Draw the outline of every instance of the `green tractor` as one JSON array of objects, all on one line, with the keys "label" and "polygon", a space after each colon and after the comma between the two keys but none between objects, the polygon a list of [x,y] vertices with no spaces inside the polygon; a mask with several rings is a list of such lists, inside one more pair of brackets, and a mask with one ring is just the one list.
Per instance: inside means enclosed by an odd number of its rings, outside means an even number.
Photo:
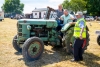
[{"label": "green tractor", "polygon": [[[30,61],[36,60],[40,58],[44,50],[44,45],[59,46],[63,46],[65,41],[66,41],[66,38],[64,39],[65,38],[59,38],[59,35],[61,32],[62,31],[64,33],[64,35],[63,37],[68,35],[66,34],[65,33],[66,33],[70,32],[68,31],[72,32],[74,31],[70,31],[70,28],[72,28],[75,26],[70,26],[70,24],[66,24],[61,30],[61,31],[59,31],[57,31],[57,27],[58,25],[56,20],[51,18],[55,18],[56,12],[55,14],[55,10],[49,7],[47,7],[47,12],[45,13],[47,13],[45,17],[45,19],[22,19],[18,20],[17,25],[17,33],[13,39],[13,43],[12,41],[14,49],[18,51],[18,52],[22,52],[23,57],[27,60],[32,60]],[[89,43],[89,35],[87,30],[87,37],[86,41],[85,46],[83,49],[85,50],[87,47]],[[67,39],[67,41],[71,43],[72,45],[73,43],[73,37],[71,34],[70,38],[71,36],[71,40]],[[71,51],[72,49],[74,47],[71,47]],[[70,35],[69,33],[68,37]]]}]

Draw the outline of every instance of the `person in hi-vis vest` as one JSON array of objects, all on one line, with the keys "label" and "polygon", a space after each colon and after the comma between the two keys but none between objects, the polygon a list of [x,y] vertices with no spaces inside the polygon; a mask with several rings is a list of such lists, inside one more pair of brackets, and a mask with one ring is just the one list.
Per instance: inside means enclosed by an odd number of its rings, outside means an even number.
[{"label": "person in hi-vis vest", "polygon": [[74,54],[73,52],[74,56],[74,59],[71,59],[72,62],[77,61],[82,61],[83,59],[82,52],[83,54],[82,46],[84,42],[84,39],[86,39],[86,23],[84,18],[83,17],[83,13],[82,12],[78,12],[74,15],[76,15],[77,21],[75,24],[74,31],[74,35],[73,36],[75,37],[74,46]]}]

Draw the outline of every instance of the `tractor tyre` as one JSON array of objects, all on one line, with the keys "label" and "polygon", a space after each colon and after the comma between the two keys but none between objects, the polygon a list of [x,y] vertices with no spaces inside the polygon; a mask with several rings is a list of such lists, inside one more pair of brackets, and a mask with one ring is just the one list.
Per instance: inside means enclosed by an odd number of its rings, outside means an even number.
[{"label": "tractor tyre", "polygon": [[[85,40],[82,48],[83,48],[83,54],[84,52],[87,48],[89,44],[90,39],[89,36],[90,36],[88,30],[86,32],[86,42]],[[73,53],[74,40],[75,38],[72,40],[72,46],[70,47],[71,49],[71,53]],[[70,39],[71,35],[70,38],[68,34],[65,36],[65,40],[66,40]],[[71,41],[67,41],[67,43],[69,42]],[[73,30],[72,29],[72,31],[73,31]],[[66,43],[65,42],[65,44],[66,44]]]},{"label": "tractor tyre", "polygon": [[100,46],[100,35],[98,35],[97,40],[98,45]]},{"label": "tractor tyre", "polygon": [[44,44],[42,40],[40,38],[36,37],[32,37],[28,39],[27,39],[24,44],[22,48],[22,54],[25,60],[30,61],[38,60],[41,56],[43,52],[44,48]]},{"label": "tractor tyre", "polygon": [[84,47],[84,43],[83,46],[83,50],[86,50],[89,45],[90,38],[88,37],[90,36],[88,31],[86,31],[86,42]]},{"label": "tractor tyre", "polygon": [[[90,38],[88,37],[90,36],[88,31],[86,31],[86,39],[83,44],[82,48],[83,50],[83,54],[89,45]],[[73,52],[73,47],[71,47],[72,49],[72,54]],[[74,46],[74,45],[73,44],[73,46]]]},{"label": "tractor tyre", "polygon": [[13,39],[13,43],[12,41],[13,46],[16,51],[21,52],[22,51],[22,47],[21,49],[20,47],[17,43],[17,35],[15,35]]},{"label": "tractor tyre", "polygon": [[3,20],[1,19],[0,19],[1,22]]}]

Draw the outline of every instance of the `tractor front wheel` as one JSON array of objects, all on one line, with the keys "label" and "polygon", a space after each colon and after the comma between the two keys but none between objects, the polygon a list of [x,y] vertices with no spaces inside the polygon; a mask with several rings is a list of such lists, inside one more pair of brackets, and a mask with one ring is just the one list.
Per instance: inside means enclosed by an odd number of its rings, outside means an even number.
[{"label": "tractor front wheel", "polygon": [[12,42],[14,49],[18,51],[19,52],[23,51],[22,50],[22,47],[21,49],[17,42],[17,35],[15,35],[13,39],[13,42]]},{"label": "tractor front wheel", "polygon": [[27,60],[31,61],[39,59],[43,52],[44,48],[44,44],[42,40],[40,38],[36,37],[32,37],[32,38],[27,39],[24,44],[22,48],[22,54],[25,60]]}]

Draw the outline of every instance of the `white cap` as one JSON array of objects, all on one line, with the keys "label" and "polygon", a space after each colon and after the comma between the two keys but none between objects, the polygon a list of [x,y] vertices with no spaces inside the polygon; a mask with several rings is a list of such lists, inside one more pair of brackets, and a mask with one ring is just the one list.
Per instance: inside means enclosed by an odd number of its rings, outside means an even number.
[{"label": "white cap", "polygon": [[78,12],[74,15],[83,15],[83,13],[82,12]]}]

